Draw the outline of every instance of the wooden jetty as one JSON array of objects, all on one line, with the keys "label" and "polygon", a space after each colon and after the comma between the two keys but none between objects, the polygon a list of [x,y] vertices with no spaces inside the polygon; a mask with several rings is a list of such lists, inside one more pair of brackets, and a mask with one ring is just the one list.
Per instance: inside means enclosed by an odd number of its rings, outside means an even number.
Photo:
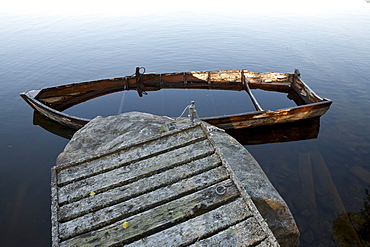
[{"label": "wooden jetty", "polygon": [[[130,122],[121,120],[126,114],[108,118],[117,118],[123,127],[99,117],[77,132],[58,159],[56,166],[52,168],[52,238],[53,246],[230,246],[280,246],[264,217],[262,217],[245,188],[229,164],[235,161],[236,157],[229,157],[227,153],[243,147],[230,137],[224,146],[220,147],[220,140],[213,139],[218,132],[217,128],[202,122],[193,124],[187,119],[174,122],[161,116],[161,121],[151,121],[151,114],[144,114],[150,118],[143,120],[143,114],[130,113]],[[98,136],[104,136],[106,140],[100,140]]]}]

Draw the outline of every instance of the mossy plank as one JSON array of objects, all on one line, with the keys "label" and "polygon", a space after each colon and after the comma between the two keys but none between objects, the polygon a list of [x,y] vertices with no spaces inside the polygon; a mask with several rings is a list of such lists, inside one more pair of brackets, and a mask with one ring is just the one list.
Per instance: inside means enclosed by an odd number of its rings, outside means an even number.
[{"label": "mossy plank", "polygon": [[[176,183],[150,192],[122,202],[79,217],[61,224],[59,227],[60,234],[63,238],[72,237],[112,223],[132,215],[165,203],[180,197],[193,191],[199,190],[228,178],[228,173],[224,167],[219,167],[209,171],[187,179],[182,180]],[[98,198],[98,195],[93,196]],[[83,207],[86,205],[80,205]]]},{"label": "mossy plank", "polygon": [[[198,212],[212,209],[212,207],[241,195],[237,188],[231,180],[227,180],[197,192],[159,206],[152,209],[117,222],[112,227],[107,227],[97,231],[92,231],[86,234],[67,240],[62,244],[66,246],[80,246],[88,243],[99,242],[99,246],[108,246],[117,243],[123,243],[131,241],[149,232],[153,232],[163,230],[164,227],[169,226],[187,218],[195,217]],[[226,188],[226,192],[222,194],[215,192],[220,185]],[[128,222],[130,226],[125,229],[122,225],[123,222]],[[61,234],[61,238],[66,237]]]},{"label": "mossy plank", "polygon": [[[220,207],[174,226],[149,236],[146,236],[132,243],[125,245],[127,247],[145,246],[152,247],[154,242],[156,246],[185,246],[203,238],[203,237],[211,235],[240,222],[245,220],[252,219],[252,212],[248,210],[248,206],[243,199],[239,198],[228,204],[223,205]],[[226,246],[233,246],[231,245],[223,245]],[[215,246],[221,246],[216,244]]]},{"label": "mossy plank", "polygon": [[103,172],[107,170],[110,170],[122,165],[123,163],[128,164],[134,161],[149,157],[172,149],[187,145],[191,143],[206,138],[205,134],[201,128],[198,126],[195,128],[190,128],[173,135],[165,136],[143,143],[138,144],[133,146],[121,149],[109,154],[99,156],[89,160],[64,168],[64,169],[57,167],[58,179],[58,185],[63,185],[85,177]]},{"label": "mossy plank", "polygon": [[130,164],[122,167],[81,180],[75,182],[64,186],[59,189],[58,194],[59,203],[63,205],[68,202],[74,201],[81,198],[89,196],[90,192],[94,191],[95,193],[119,186],[129,182],[154,173],[159,172],[165,169],[169,169],[181,164],[189,162],[195,159],[203,157],[212,153],[214,149],[207,139],[187,146],[156,156]]},{"label": "mossy plank", "polygon": [[[198,174],[197,177],[201,177],[201,172],[206,171],[207,174],[215,174],[219,171],[226,168],[216,168],[208,171],[209,168],[217,167],[221,165],[221,161],[217,155],[213,153],[213,155],[182,165],[152,176],[143,178],[134,182],[99,193],[97,193],[93,196],[86,197],[74,202],[62,206],[59,211],[59,218],[62,223],[76,217],[114,204],[146,193],[149,191],[174,183],[182,179]],[[228,172],[224,170],[223,175],[228,177]]]}]

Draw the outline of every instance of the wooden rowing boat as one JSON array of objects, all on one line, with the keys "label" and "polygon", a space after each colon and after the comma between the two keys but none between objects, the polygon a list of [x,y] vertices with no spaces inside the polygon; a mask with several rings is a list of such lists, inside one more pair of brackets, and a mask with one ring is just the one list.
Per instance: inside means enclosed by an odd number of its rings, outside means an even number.
[{"label": "wooden rowing boat", "polygon": [[[329,99],[320,97],[304,83],[297,69],[292,73],[277,73],[273,72],[263,73],[252,72],[247,70],[233,70],[201,71],[159,74],[155,73],[145,74],[142,68],[136,68],[136,73],[130,76],[76,83],[35,90],[20,94],[23,99],[38,113],[65,126],[76,129],[82,127],[91,120],[74,116],[62,112],[68,108],[91,99],[104,95],[120,91],[136,90],[140,96],[150,91],[156,91],[162,89],[199,89],[245,91],[249,94],[256,111],[232,115],[205,117],[200,119],[223,129],[237,129],[285,123],[321,116],[327,111],[332,103]],[[250,89],[259,89],[287,93],[289,98],[295,101],[296,106],[272,111],[262,109],[258,102],[253,95]]]}]

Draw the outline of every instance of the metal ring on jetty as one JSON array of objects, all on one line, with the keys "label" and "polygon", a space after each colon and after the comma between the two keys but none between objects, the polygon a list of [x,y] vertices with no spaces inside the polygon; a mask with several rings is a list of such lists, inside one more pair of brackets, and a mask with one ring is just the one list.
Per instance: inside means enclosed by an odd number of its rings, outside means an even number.
[{"label": "metal ring on jetty", "polygon": [[225,186],[221,185],[220,185],[218,186],[217,186],[215,190],[216,194],[221,195],[225,194],[227,189]]}]

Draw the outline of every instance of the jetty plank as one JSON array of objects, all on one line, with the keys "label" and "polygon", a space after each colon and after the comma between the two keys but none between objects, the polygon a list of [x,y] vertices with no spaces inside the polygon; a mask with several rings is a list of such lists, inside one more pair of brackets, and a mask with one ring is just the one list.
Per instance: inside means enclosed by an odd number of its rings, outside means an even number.
[{"label": "jetty plank", "polygon": [[[98,241],[101,246],[106,246],[105,242],[106,236],[111,236],[108,240],[107,245],[124,243],[144,234],[158,230],[167,225],[170,225],[187,218],[192,217],[199,211],[208,209],[213,206],[236,197],[239,195],[238,191],[234,184],[229,180],[219,184],[215,185],[195,193],[165,204],[159,206],[155,208],[133,216],[117,222],[117,223],[110,227],[96,232],[92,232],[87,236],[83,235],[74,239],[67,240],[68,245],[81,244]],[[222,195],[217,195],[215,191],[219,185],[225,186],[228,192]],[[122,225],[123,222],[129,222],[129,226],[126,230]],[[76,231],[79,231],[81,225],[76,225],[72,228]],[[61,233],[61,238],[68,237],[67,235],[63,235],[63,227]]]},{"label": "jetty plank", "polygon": [[[198,160],[199,165],[194,165],[194,162],[183,165],[152,176],[143,178],[139,180],[123,186],[112,189],[87,197],[75,202],[65,205],[60,208],[60,221],[64,222],[74,217],[82,215],[125,200],[139,196],[144,195],[154,189],[166,186],[166,189],[170,189],[175,190],[175,186],[179,185],[191,188],[196,185],[191,183],[198,183],[203,181],[203,179],[209,179],[209,181],[204,181],[205,184],[224,179],[229,176],[224,167],[216,167],[222,164],[220,160],[215,160],[213,164],[216,168],[206,171],[209,167],[209,162],[213,161],[209,158],[218,158],[213,156]],[[202,187],[199,183],[197,186]],[[198,173],[200,174],[193,176]]]},{"label": "jetty plank", "polygon": [[66,185],[61,188],[59,192],[59,201],[62,205],[68,201],[74,201],[80,198],[87,197],[92,190],[96,193],[106,189],[119,186],[130,181],[135,180],[146,175],[151,174],[186,163],[201,157],[205,157],[215,151],[210,144],[205,141],[201,141],[192,145],[172,151],[144,160],[140,160],[125,166],[89,177]]},{"label": "jetty plank", "polygon": [[[165,230],[143,238],[125,246],[127,247],[144,246],[151,246],[152,243],[156,243],[157,246],[182,246],[193,243],[200,240],[206,236],[221,232],[225,229],[231,228],[234,225],[241,221],[253,219],[250,211],[246,210],[247,206],[243,200],[240,198],[232,202],[194,218],[188,220]],[[262,238],[267,236],[262,232],[261,234]],[[255,227],[260,229],[259,225],[256,223]],[[216,247],[221,245],[212,245]],[[245,246],[246,241],[243,241]]]},{"label": "jetty plank", "polygon": [[223,231],[221,231],[216,234],[202,240],[197,240],[194,244],[190,245],[191,247],[216,246],[231,246],[235,247],[242,246],[255,246],[259,244],[269,237],[259,228],[259,225],[255,218],[250,217],[245,220],[241,222],[231,226]]},{"label": "jetty plank", "polygon": [[[81,162],[80,161],[70,164],[64,164],[57,167],[58,171],[58,184],[63,185],[74,181],[80,179],[109,170],[111,170],[119,166],[152,156],[165,152],[174,148],[184,146],[191,143],[205,138],[206,136],[199,127],[197,127],[188,129],[172,135],[167,135],[142,143],[123,148],[114,152],[99,155]],[[156,150],[151,149],[155,142]]]},{"label": "jetty plank", "polygon": [[[80,234],[92,229],[96,229],[98,226],[107,225],[110,223],[126,217],[131,214],[137,213],[153,207],[161,203],[163,203],[171,199],[175,199],[187,192],[188,193],[197,189],[203,188],[207,185],[215,183],[223,175],[217,174],[220,176],[212,178],[207,175],[203,177],[197,176],[187,180],[183,180],[171,186],[165,187],[120,203],[102,209],[82,216],[61,224],[60,229],[61,236],[71,236]],[[189,207],[191,204],[191,200],[189,195],[178,200],[179,208],[181,208],[179,204],[186,203]],[[210,190],[217,188],[213,186],[195,194],[196,198],[204,196],[204,192],[210,194]],[[222,181],[220,186],[226,186]],[[230,182],[226,185],[230,186]],[[189,186],[190,183],[193,186]]]}]

